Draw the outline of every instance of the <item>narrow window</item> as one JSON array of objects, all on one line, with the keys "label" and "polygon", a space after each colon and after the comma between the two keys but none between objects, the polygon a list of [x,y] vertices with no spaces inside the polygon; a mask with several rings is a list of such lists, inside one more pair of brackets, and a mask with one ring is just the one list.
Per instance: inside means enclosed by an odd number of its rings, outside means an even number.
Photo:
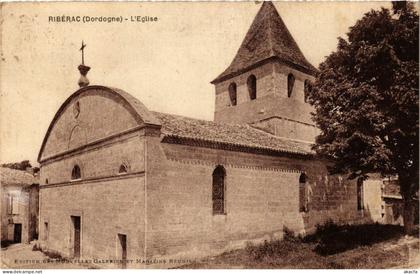
[{"label": "narrow window", "polygon": [[290,98],[292,94],[294,86],[295,78],[293,74],[291,72],[288,76],[287,88],[288,90],[288,97]]},{"label": "narrow window", "polygon": [[76,180],[81,178],[81,171],[79,166],[77,165],[76,164],[73,168],[72,172],[71,177],[72,180]]},{"label": "narrow window", "polygon": [[48,179],[45,179],[45,184],[47,185],[49,183]]},{"label": "narrow window", "polygon": [[80,103],[78,101],[74,104],[73,111],[74,117],[77,118],[79,116],[80,112]]},{"label": "narrow window", "polygon": [[45,241],[48,240],[49,229],[48,222],[44,222],[44,239]]},{"label": "narrow window", "polygon": [[228,91],[229,89],[229,94],[231,105],[232,106],[238,105],[237,104],[237,88],[236,83],[231,83],[229,86]]},{"label": "narrow window", "polygon": [[364,209],[363,200],[363,180],[361,179],[360,178],[357,182],[357,208],[358,210],[362,210]]},{"label": "narrow window", "polygon": [[249,95],[250,100],[252,100],[256,99],[257,95],[256,77],[254,75],[250,75],[247,80],[247,84]]},{"label": "narrow window", "polygon": [[219,214],[225,214],[224,203],[225,182],[224,182],[226,174],[225,170],[223,166],[217,166],[214,171],[213,174],[212,196],[213,206],[213,213],[214,215]]},{"label": "narrow window", "polygon": [[304,85],[304,101],[306,104],[308,96],[308,95],[311,91],[311,87],[312,88],[310,81],[309,83],[309,80],[305,80]]},{"label": "narrow window", "polygon": [[121,262],[121,267],[122,269],[126,269],[127,267],[127,236],[124,234],[118,234],[119,248],[119,255]]},{"label": "narrow window", "polygon": [[299,178],[299,211],[302,212],[306,212],[308,211],[308,207],[306,189],[306,183],[307,175],[304,173],[302,173]]},{"label": "narrow window", "polygon": [[19,214],[19,201],[18,197],[12,196],[11,197],[11,206],[12,206],[11,210],[11,214]]},{"label": "narrow window", "polygon": [[8,212],[9,214],[13,214],[13,196],[11,195],[9,195],[8,199],[9,197],[8,203],[9,201],[8,206]]}]

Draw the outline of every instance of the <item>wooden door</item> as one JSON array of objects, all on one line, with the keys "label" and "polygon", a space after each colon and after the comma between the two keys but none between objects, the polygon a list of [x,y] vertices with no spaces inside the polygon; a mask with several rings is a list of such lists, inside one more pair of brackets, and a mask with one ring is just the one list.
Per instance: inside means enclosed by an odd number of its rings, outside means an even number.
[{"label": "wooden door", "polygon": [[118,234],[118,237],[120,245],[121,262],[121,266],[123,269],[127,268],[127,236],[123,234]]},{"label": "wooden door", "polygon": [[74,233],[73,235],[74,237],[74,256],[75,258],[79,258],[80,256],[81,238],[81,217],[79,216],[72,216],[73,229]]},{"label": "wooden door", "polygon": [[22,224],[14,224],[14,243],[21,243],[22,228]]}]

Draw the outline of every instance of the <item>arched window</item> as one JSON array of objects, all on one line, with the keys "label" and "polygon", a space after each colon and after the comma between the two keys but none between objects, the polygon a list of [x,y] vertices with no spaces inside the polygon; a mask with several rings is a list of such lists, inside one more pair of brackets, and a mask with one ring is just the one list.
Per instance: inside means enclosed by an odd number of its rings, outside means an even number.
[{"label": "arched window", "polygon": [[75,165],[72,170],[71,179],[73,180],[80,179],[81,177],[81,170],[79,166],[77,165]]},{"label": "arched window", "polygon": [[117,173],[122,174],[123,174],[128,172],[128,168],[126,164],[121,164],[119,168],[119,172]]},{"label": "arched window", "polygon": [[48,179],[45,179],[45,184],[48,184],[49,183]]},{"label": "arched window", "polygon": [[256,99],[257,95],[256,77],[254,75],[250,75],[247,80],[247,84],[249,95],[250,100],[252,100]]},{"label": "arched window", "polygon": [[304,85],[304,101],[306,104],[308,96],[308,95],[310,92],[312,87],[310,82],[309,80],[305,80]]},{"label": "arched window", "polygon": [[237,104],[237,88],[236,83],[231,83],[229,86],[228,91],[229,89],[229,94],[231,105],[232,106],[238,105]]},{"label": "arched window", "polygon": [[307,212],[308,210],[307,198],[306,189],[306,185],[307,175],[304,173],[302,173],[299,178],[299,211],[302,212]]},{"label": "arched window", "polygon": [[362,210],[364,209],[363,194],[363,179],[358,179],[357,184],[357,208],[358,210]]},{"label": "arched window", "polygon": [[292,94],[294,86],[295,78],[293,74],[291,72],[288,76],[287,85],[288,93],[288,97],[290,98]]},{"label": "arched window", "polygon": [[212,192],[213,212],[214,215],[219,214],[224,214],[225,212],[225,208],[224,204],[225,183],[226,172],[223,166],[217,166],[213,172],[212,176],[213,176]]}]

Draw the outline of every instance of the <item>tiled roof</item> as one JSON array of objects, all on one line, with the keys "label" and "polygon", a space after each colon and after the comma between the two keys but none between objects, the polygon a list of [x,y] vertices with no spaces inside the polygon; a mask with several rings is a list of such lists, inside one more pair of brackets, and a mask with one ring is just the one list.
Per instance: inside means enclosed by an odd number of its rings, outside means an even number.
[{"label": "tiled roof", "polygon": [[317,70],[306,59],[301,51],[272,3],[265,1],[255,18],[244,39],[234,59],[228,68],[211,83],[216,83],[222,81],[236,75],[265,60],[270,59],[277,59],[283,62],[307,73],[314,74]]},{"label": "tiled roof", "polygon": [[245,124],[238,124],[218,123],[210,121],[196,119],[175,115],[156,112],[152,112],[161,122],[162,126],[161,131],[168,141],[177,142],[181,140],[186,141],[192,141],[196,143],[209,144],[213,147],[224,148],[228,147],[233,148],[242,148],[253,151],[257,150],[261,151],[276,152],[301,155],[313,155],[314,153],[311,149],[311,143],[301,142],[276,136]]},{"label": "tiled roof", "polygon": [[31,173],[24,171],[13,169],[2,167],[0,167],[0,181],[1,185],[24,185],[39,184],[38,179],[34,177]]}]

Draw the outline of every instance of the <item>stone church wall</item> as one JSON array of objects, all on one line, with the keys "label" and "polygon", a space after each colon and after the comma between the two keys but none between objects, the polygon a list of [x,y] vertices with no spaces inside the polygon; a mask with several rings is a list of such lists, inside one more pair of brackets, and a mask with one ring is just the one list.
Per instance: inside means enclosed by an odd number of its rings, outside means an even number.
[{"label": "stone church wall", "polygon": [[[127,236],[127,252],[128,258],[141,258],[144,250],[144,233],[145,229],[144,208],[144,181],[144,138],[140,136],[141,132],[134,133],[122,136],[107,143],[100,144],[80,153],[69,155],[44,164],[41,169],[40,212],[40,239],[46,249],[58,252],[66,257],[73,257],[73,227],[71,216],[81,216],[81,258],[92,259],[119,259],[118,249],[119,247],[118,234],[123,234]],[[80,166],[82,175],[81,179],[71,180],[72,167],[76,164]],[[127,167],[127,173],[119,173],[119,168],[124,163]],[[109,267],[119,267],[111,263]]]},{"label": "stone church wall", "polygon": [[83,93],[75,98],[62,109],[49,135],[48,140],[43,151],[43,159],[56,155],[89,143],[127,130],[136,127],[138,123],[131,112],[130,107],[117,96],[107,91],[92,88],[87,92]]},{"label": "stone church wall", "polygon": [[[217,84],[216,89],[215,110],[214,119],[216,122],[239,123],[250,123],[257,126],[264,126],[265,121],[275,118],[275,120],[270,121],[275,129],[269,132],[278,136],[313,142],[317,133],[310,115],[313,109],[309,104],[304,102],[304,81],[307,80],[313,81],[313,77],[284,65],[282,65],[277,62],[270,62],[247,72]],[[247,80],[250,75],[255,75],[257,80],[257,96],[256,100],[250,100],[248,91]],[[232,107],[229,95],[229,85],[236,82],[237,88],[237,105]],[[295,78],[293,91],[290,98],[288,98],[287,91],[287,77],[289,73],[293,74]],[[291,131],[292,135],[288,135]]]},{"label": "stone church wall", "polygon": [[[126,235],[128,259],[142,257],[144,250],[145,213],[144,208],[145,195],[144,188],[145,183],[144,138],[147,130],[137,112],[145,109],[141,104],[121,91],[115,91],[105,87],[93,86],[87,89],[74,93],[59,110],[50,127],[40,153],[39,160],[41,164],[40,179],[40,232],[39,237],[43,249],[58,252],[65,257],[74,257],[74,223],[71,216],[81,217],[81,258],[106,260],[113,259],[121,259],[122,249],[118,234]],[[80,178],[71,178],[76,165],[80,168]],[[119,267],[118,265],[110,264],[109,266]]]},{"label": "stone church wall", "polygon": [[298,140],[311,141],[315,140],[316,136],[320,133],[319,129],[313,125],[306,123],[298,122],[284,118],[277,117],[273,117],[262,121],[253,123],[251,126],[255,128],[261,129],[265,131],[280,137],[288,138]]},{"label": "stone church wall", "polygon": [[[339,177],[328,176],[325,164],[319,161],[267,156],[254,154],[161,143],[157,139],[149,138],[147,146],[147,217],[148,221],[147,236],[147,258],[178,256],[192,258],[212,254],[238,247],[243,247],[247,241],[259,241],[263,239],[282,238],[284,227],[303,234],[314,230],[316,224],[324,222],[330,218],[337,222],[351,223],[362,215],[357,209],[356,183]],[[222,165],[226,170],[225,215],[212,215],[212,173],[217,165]],[[299,178],[302,171],[306,172],[312,190],[309,203],[309,212],[299,212]]]},{"label": "stone church wall", "polygon": [[[92,259],[117,259],[118,239],[118,233],[127,235],[127,256],[136,258],[143,255],[144,229],[143,207],[144,203],[144,177],[139,177],[114,179],[104,182],[87,183],[42,189],[41,194],[40,240],[44,242],[47,249],[56,251],[66,257],[73,257],[72,221],[70,216],[81,216],[81,258]],[[49,223],[47,232],[45,223]]]},{"label": "stone church wall", "polygon": [[[227,80],[220,83],[216,84],[215,113],[215,121],[237,123],[252,122],[269,117],[274,114],[291,119],[309,123],[312,123],[309,113],[313,110],[309,104],[304,102],[304,80],[314,81],[313,77],[279,63],[271,61],[261,66]],[[256,83],[257,98],[254,100],[250,100],[248,91],[247,80],[250,75],[256,76]],[[236,82],[237,88],[237,105],[232,107],[229,97],[229,85]],[[287,83],[287,78],[289,73],[293,74],[295,78],[293,91],[290,98],[288,98]],[[289,109],[273,108],[265,103],[258,103],[264,101],[265,97],[278,100],[274,104],[280,104],[279,107],[290,107]],[[264,110],[267,112],[260,112]]]},{"label": "stone church wall", "polygon": [[74,166],[79,165],[81,169],[82,177],[87,178],[105,177],[118,175],[119,169],[121,164],[127,164],[132,172],[144,171],[144,159],[140,156],[144,155],[144,148],[143,141],[140,141],[139,133],[132,133],[132,134],[124,136],[101,145],[97,146],[62,157],[42,165],[42,168],[40,176],[41,184],[46,184],[67,183],[71,178],[71,173]]}]

